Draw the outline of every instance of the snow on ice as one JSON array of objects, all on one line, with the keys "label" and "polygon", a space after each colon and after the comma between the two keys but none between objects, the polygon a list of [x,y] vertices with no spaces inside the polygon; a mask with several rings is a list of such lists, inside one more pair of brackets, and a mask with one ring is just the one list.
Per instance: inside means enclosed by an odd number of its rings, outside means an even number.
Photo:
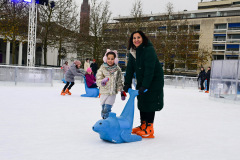
[{"label": "snow on ice", "polygon": [[[79,97],[85,92],[83,83],[76,83],[72,89],[72,96],[59,96],[64,85],[60,83],[54,83],[54,87],[39,87],[1,86],[0,99],[0,160],[7,160],[89,160],[93,159],[100,160],[130,160],[134,159],[143,160],[149,159],[174,160],[239,160],[240,155],[239,151],[240,145],[240,105],[220,102],[209,99],[208,94],[200,92],[196,89],[179,89],[165,86],[164,91],[164,107],[162,111],[157,112],[154,125],[156,139],[144,139],[139,142],[116,144],[106,142],[100,139],[98,134],[93,131],[92,127],[100,118],[101,107],[98,98],[93,98]],[[112,110],[119,116],[127,101],[122,101],[119,94]],[[134,127],[139,125],[139,112],[135,105]]]}]

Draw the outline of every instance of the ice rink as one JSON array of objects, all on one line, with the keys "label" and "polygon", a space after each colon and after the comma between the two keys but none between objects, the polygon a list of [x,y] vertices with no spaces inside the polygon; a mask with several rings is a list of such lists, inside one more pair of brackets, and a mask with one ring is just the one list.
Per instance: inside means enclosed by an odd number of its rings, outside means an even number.
[{"label": "ice rink", "polygon": [[[0,86],[0,160],[111,160],[154,160],[158,159],[163,160],[239,160],[240,154],[240,104],[218,102],[210,99],[207,93],[200,92],[196,89],[180,89],[167,86],[164,89],[164,100],[165,105],[162,111],[157,112],[154,125],[156,139],[144,139],[139,142],[116,144],[106,142],[101,140],[98,134],[92,131],[92,127],[100,117],[101,106],[98,98],[88,98],[80,97],[80,95],[85,93],[84,84],[76,83],[71,90],[72,96],[59,96],[64,84],[60,83],[55,83],[53,87],[40,87]],[[127,101],[121,101],[119,93],[112,111],[120,115]],[[134,126],[139,125],[139,112],[135,105]]]}]

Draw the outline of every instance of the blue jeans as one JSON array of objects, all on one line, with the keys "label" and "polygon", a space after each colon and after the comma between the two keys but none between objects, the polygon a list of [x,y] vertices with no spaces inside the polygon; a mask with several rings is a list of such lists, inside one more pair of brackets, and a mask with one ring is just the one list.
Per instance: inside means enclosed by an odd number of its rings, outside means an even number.
[{"label": "blue jeans", "polygon": [[112,105],[107,104],[103,104],[102,106],[102,110],[101,115],[103,119],[104,119],[108,118],[109,114],[111,111]]}]

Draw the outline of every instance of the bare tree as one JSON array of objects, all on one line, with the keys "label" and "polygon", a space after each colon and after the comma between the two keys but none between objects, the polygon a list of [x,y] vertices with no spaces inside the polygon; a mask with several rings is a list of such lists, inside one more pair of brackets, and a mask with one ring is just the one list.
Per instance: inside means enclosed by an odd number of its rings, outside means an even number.
[{"label": "bare tree", "polygon": [[0,12],[2,8],[6,2],[6,0],[0,0]]},{"label": "bare tree", "polygon": [[173,74],[173,70],[177,68],[180,68],[184,70],[191,68],[191,70],[194,62],[196,65],[197,54],[196,54],[198,47],[198,43],[195,38],[199,38],[192,28],[191,30],[189,23],[188,22],[188,21],[183,19],[184,14],[183,16],[181,13],[173,13],[173,7],[172,3],[168,3],[167,6],[167,14],[164,16],[162,21],[157,24],[159,26],[158,29],[156,42],[152,40],[157,51],[159,56],[160,61],[164,62],[164,66],[165,72],[166,74],[168,69],[170,70],[170,74]]},{"label": "bare tree", "polygon": [[177,21],[174,21],[173,18],[173,4],[169,2],[166,6],[167,8],[167,12],[165,16],[164,15],[164,20],[160,27],[160,30],[161,28],[163,32],[160,31],[158,35],[161,40],[159,47],[159,51],[160,50],[164,60],[164,68],[166,73],[169,68],[172,75],[173,72],[175,59],[176,57],[176,47],[177,35],[176,37],[177,29]]},{"label": "bare tree", "polygon": [[104,46],[104,31],[106,28],[105,23],[106,25],[109,21],[111,14],[111,12],[109,10],[109,2],[107,1],[98,3],[97,0],[91,0],[91,4],[90,21],[90,26],[89,30],[90,34],[89,35],[83,34],[81,34],[80,42],[79,45],[80,45],[79,49],[80,51],[79,56],[88,55],[91,57],[92,57],[97,60],[97,63],[99,61],[100,57],[105,49]]},{"label": "bare tree", "polygon": [[54,47],[58,49],[58,65],[60,65],[62,59],[66,57],[67,52],[73,52],[73,48],[72,43],[73,39],[79,30],[80,25],[78,20],[79,14],[77,5],[72,1],[74,0],[60,0],[56,2],[55,9],[53,16],[55,27],[53,34],[52,32],[53,37]]},{"label": "bare tree", "polygon": [[134,26],[132,26],[136,29],[134,30],[139,30],[141,29],[143,24],[142,19],[142,15],[143,13],[142,8],[142,4],[141,0],[136,0],[134,4],[133,2],[133,4],[131,12],[131,16],[134,17]]},{"label": "bare tree", "polygon": [[12,43],[12,64],[15,64],[15,58],[16,60],[15,54],[17,45],[17,41],[20,42],[27,39],[27,35],[28,29],[27,31],[28,17],[28,7],[27,3],[23,2],[24,1],[14,2],[3,1],[0,3],[1,7],[1,12],[0,29],[0,33],[3,37],[4,35],[4,40],[9,41]]},{"label": "bare tree", "polygon": [[44,58],[44,65],[47,65],[47,50],[48,46],[53,44],[54,41],[52,40],[54,39],[53,35],[56,25],[54,22],[54,16],[53,16],[55,11],[55,7],[52,8],[49,3],[47,6],[43,5],[38,5],[38,24],[37,35],[38,39],[41,39],[42,44],[43,48]]},{"label": "bare tree", "polygon": [[212,51],[209,49],[205,47],[201,47],[203,48],[199,48],[198,52],[197,52],[198,54],[198,59],[197,57],[198,64],[197,62],[199,68],[200,67],[201,67],[206,64],[210,59],[211,62],[212,58]]}]

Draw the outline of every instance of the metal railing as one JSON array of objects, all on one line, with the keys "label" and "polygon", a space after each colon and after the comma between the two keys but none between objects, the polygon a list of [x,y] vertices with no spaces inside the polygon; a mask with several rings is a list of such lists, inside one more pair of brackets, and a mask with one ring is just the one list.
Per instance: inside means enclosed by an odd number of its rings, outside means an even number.
[{"label": "metal railing", "polygon": [[[6,65],[0,65],[0,83],[5,83],[17,85],[21,84],[25,84],[44,85],[48,85],[53,86],[53,82],[56,81],[61,81],[63,78],[64,77],[63,72],[64,71],[59,68],[52,68],[32,67],[14,66]],[[81,77],[75,77],[76,80],[79,80],[83,82],[83,78]]]},{"label": "metal railing", "polygon": [[175,88],[179,87],[184,88],[189,87],[193,87],[197,89],[198,88],[198,84],[197,77],[191,77],[183,76],[169,75],[165,75],[164,78],[164,85],[167,85],[174,86]]},{"label": "metal railing", "polygon": [[[60,82],[63,78],[64,77],[63,72],[64,71],[59,68],[52,68],[32,67],[14,66],[6,65],[0,65],[0,84],[2,83],[6,83],[16,85],[20,85],[20,84],[24,85],[29,84],[33,84],[34,86],[45,85],[53,86],[54,82],[58,81]],[[165,75],[164,78],[164,84],[167,85],[171,86],[184,88],[188,87],[192,87],[197,88],[198,84],[197,81],[197,77],[176,76],[174,75]],[[82,77],[76,76],[75,79],[83,83],[84,82]]]}]

